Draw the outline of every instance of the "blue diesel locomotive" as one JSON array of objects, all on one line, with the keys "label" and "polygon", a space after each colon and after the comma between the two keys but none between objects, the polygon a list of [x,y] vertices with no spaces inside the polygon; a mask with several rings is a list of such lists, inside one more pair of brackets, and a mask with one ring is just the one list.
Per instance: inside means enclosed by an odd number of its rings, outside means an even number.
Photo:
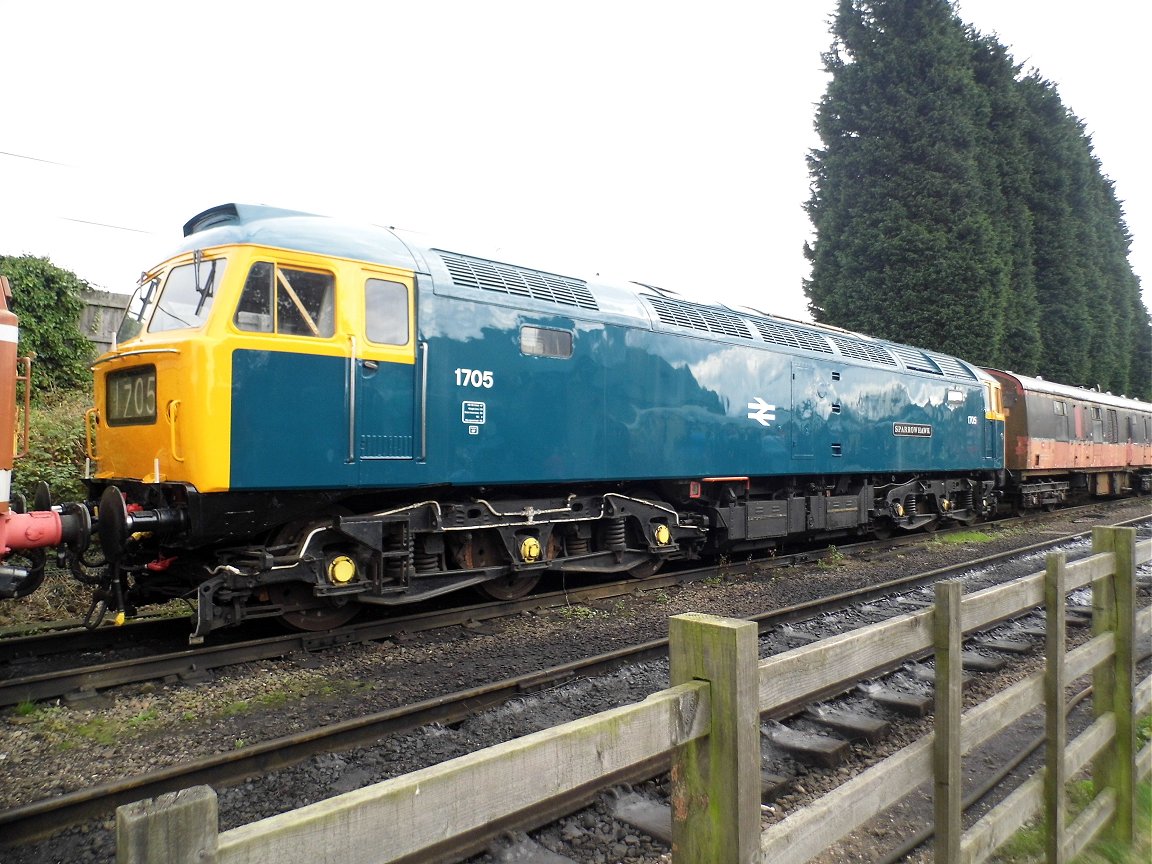
[{"label": "blue diesel locomotive", "polygon": [[254,617],[277,616],[298,627],[320,629],[343,623],[366,604],[401,605],[472,585],[496,599],[523,595],[543,577],[566,572],[651,574],[667,560],[752,553],[785,541],[931,528],[943,521],[974,521],[992,510],[1005,447],[999,382],[963,360],[843,331],[721,306],[692,303],[652,286],[602,284],[429,247],[391,230],[274,208],[227,204],[203,212],[184,225],[185,241],[170,259],[143,276],[113,348],[95,361],[95,405],[88,418],[91,495],[107,569],[83,577],[101,582],[98,597],[113,612],[172,597],[196,598],[196,637]]}]

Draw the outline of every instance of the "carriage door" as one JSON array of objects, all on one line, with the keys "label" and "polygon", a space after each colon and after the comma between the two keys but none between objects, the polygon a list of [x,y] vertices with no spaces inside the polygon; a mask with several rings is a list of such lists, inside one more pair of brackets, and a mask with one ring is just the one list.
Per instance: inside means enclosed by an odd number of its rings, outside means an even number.
[{"label": "carriage door", "polygon": [[364,272],[361,288],[364,313],[362,333],[355,336],[349,370],[351,410],[353,421],[349,442],[349,457],[359,463],[359,484],[387,485],[398,481],[395,471],[398,463],[420,458],[418,432],[416,343],[414,337],[413,274],[401,271]]}]

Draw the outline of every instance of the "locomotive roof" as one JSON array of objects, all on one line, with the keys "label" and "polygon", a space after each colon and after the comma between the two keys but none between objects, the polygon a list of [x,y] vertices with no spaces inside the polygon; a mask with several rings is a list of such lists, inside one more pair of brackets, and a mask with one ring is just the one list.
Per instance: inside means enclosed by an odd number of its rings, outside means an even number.
[{"label": "locomotive roof", "polygon": [[474,291],[483,292],[487,302],[521,304],[528,300],[559,304],[569,314],[619,321],[689,335],[692,330],[713,338],[747,344],[766,343],[818,356],[841,357],[880,368],[903,369],[972,383],[984,379],[983,371],[957,358],[828,326],[772,316],[755,310],[694,302],[650,285],[598,283],[429,247],[392,228],[346,222],[306,212],[264,206],[231,203],[213,207],[193,217],[184,226],[185,239],[176,252],[221,245],[250,244],[300,250],[405,268],[434,275],[437,293],[443,289],[458,296],[475,296]]},{"label": "locomotive roof", "polygon": [[1037,377],[1029,377],[1002,370],[987,370],[998,375],[1015,379],[1026,393],[1036,393],[1131,410],[1147,413],[1152,412],[1152,404],[1106,392],[1056,383]]},{"label": "locomotive roof", "polygon": [[423,267],[406,243],[392,230],[381,226],[341,222],[315,214],[260,205],[224,204],[209,209],[193,217],[182,227],[186,238],[177,251],[182,252],[207,246],[250,243],[273,247],[306,251],[422,271]]}]

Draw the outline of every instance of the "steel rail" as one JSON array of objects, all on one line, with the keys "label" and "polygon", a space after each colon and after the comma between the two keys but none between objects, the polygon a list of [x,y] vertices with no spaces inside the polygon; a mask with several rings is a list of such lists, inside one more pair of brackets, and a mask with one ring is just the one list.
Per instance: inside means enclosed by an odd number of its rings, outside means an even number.
[{"label": "steel rail", "polygon": [[[74,619],[0,627],[0,664],[28,657],[44,656],[54,653],[81,653],[109,648],[133,639],[141,641],[171,637],[171,630],[191,625],[192,619],[187,616],[159,614],[134,618],[122,625],[109,624],[93,629],[86,629],[80,619]],[[932,533],[916,532],[879,540],[865,540],[839,546],[839,552],[864,553],[877,549],[886,551],[924,542],[926,538],[937,537],[973,529],[972,525],[954,525]],[[740,569],[747,564],[762,566],[784,566],[824,557],[831,547],[825,543],[778,554],[772,553],[734,565],[727,564],[728,569]],[[985,524],[993,529],[1047,517],[1053,514],[1045,512],[1002,518]],[[1063,509],[1060,515],[1074,515],[1077,511],[1100,509],[1101,501],[1096,503]],[[680,572],[707,573],[719,565],[711,565]],[[661,586],[655,581],[645,581],[645,585]],[[624,580],[619,584],[630,584],[631,580]],[[263,619],[255,623],[269,623]]]},{"label": "steel rail", "polygon": [[[222,787],[299,763],[315,754],[370,744],[385,735],[408,731],[431,723],[452,724],[521,695],[551,687],[577,677],[607,673],[624,665],[667,657],[668,639],[658,639],[496,683],[433,698],[417,703],[246,746],[238,751],[216,754],[133,777],[124,778],[0,812],[0,826],[8,844],[30,841],[86,820],[105,817],[119,805],[200,784]],[[993,555],[752,616],[761,634],[781,625],[870,600],[942,579],[957,573],[1042,550],[1084,536],[1085,531]],[[598,792],[616,783],[639,782],[666,770],[666,765],[645,765],[596,784],[596,789],[577,790],[573,797],[548,803],[547,809],[519,816],[521,825],[541,825],[594,799]],[[461,839],[461,849],[476,851],[508,826]],[[778,719],[789,715],[790,708],[771,714]]]},{"label": "steel rail", "polygon": [[[633,579],[531,595],[515,601],[500,601],[356,623],[324,632],[298,632],[257,639],[223,643],[69,669],[0,679],[0,707],[69,696],[90,696],[102,689],[169,677],[194,678],[221,667],[391,638],[399,635],[492,620],[542,608],[546,609],[625,596],[638,591],[656,590],[716,576],[717,572],[738,573],[755,567],[767,569],[792,566],[829,556],[831,546],[769,558],[689,569],[639,580]],[[924,534],[913,534],[900,538],[852,544],[853,555],[880,549],[886,551],[922,542]],[[31,655],[47,641],[66,640],[70,633],[53,633],[47,636],[10,640],[9,654]],[[132,632],[143,638],[156,638],[166,619],[158,619],[155,623],[138,625]],[[878,596],[903,584],[902,579],[869,588]],[[1028,548],[1038,550],[1084,533],[1062,536]],[[81,646],[68,651],[79,655],[91,641],[87,631],[80,631]],[[95,633],[110,632],[114,640],[122,628],[104,628]],[[169,619],[174,625],[187,623],[185,619]],[[806,608],[804,604],[796,607],[802,614]]]}]

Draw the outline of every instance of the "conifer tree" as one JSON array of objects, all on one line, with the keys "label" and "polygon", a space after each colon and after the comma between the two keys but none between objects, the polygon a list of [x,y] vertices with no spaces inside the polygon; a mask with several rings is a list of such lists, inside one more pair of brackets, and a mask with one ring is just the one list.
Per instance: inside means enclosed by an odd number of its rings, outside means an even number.
[{"label": "conifer tree", "polygon": [[813,266],[805,288],[815,320],[958,355],[981,364],[1149,398],[1152,394],[1152,334],[1128,256],[1130,242],[1121,207],[1082,123],[1064,106],[1054,85],[1034,71],[1024,77],[1004,46],[962,23],[948,0],[840,0],[832,23],[833,45],[823,58],[831,79],[815,120],[823,145],[808,156],[813,192],[806,205],[817,237],[805,250]]},{"label": "conifer tree", "polygon": [[996,191],[985,184],[982,145],[990,106],[973,73],[966,33],[946,0],[840,0],[834,26],[835,44],[824,60],[833,77],[815,120],[825,147],[811,155],[810,164],[815,180],[808,210],[816,229],[812,277],[805,287],[816,319],[883,337],[939,349],[985,363],[998,356],[1004,333],[1003,309],[998,305],[1008,275],[1007,248],[987,208]]}]

